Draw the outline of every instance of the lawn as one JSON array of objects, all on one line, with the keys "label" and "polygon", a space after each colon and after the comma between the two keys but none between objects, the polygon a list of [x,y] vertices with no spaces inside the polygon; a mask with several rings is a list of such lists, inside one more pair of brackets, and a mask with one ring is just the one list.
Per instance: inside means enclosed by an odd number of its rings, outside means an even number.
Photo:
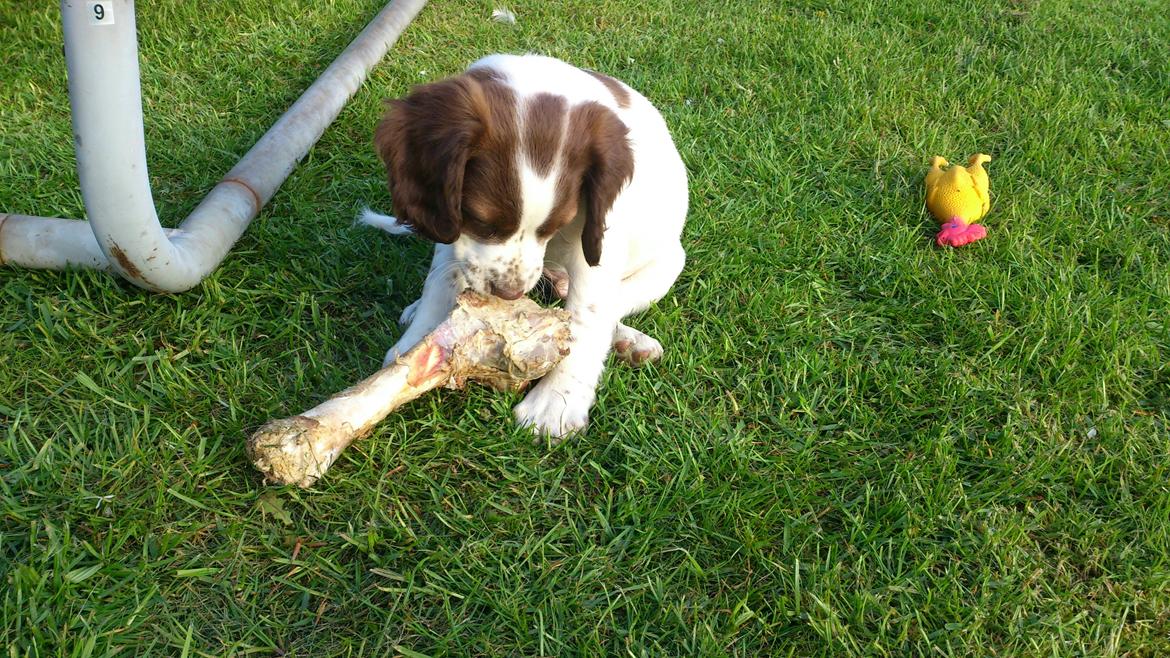
[{"label": "lawn", "polygon": [[[1170,655],[1170,21],[1164,0],[1026,0],[875,2],[867,0],[515,1],[516,26],[492,23],[487,2],[442,0],[428,6],[211,278],[184,295],[151,295],[100,273],[0,270],[0,640],[4,656],[1099,656]],[[630,323],[663,340],[668,354],[654,367],[607,369],[588,433],[558,446],[536,445],[510,421],[516,397],[478,388],[432,394],[410,405],[349,451],[315,489],[265,488],[244,457],[243,439],[267,419],[301,411],[372,371],[399,332],[394,319],[420,292],[429,246],[351,225],[359,206],[390,207],[371,139],[382,101],[494,51],[542,51],[625,79],[661,107],[692,175],[687,267],[671,294]],[[137,3],[151,180],[163,223],[176,224],[378,9],[380,0]],[[61,217],[84,217],[74,166],[56,3],[0,0],[0,210]],[[920,182],[931,154],[961,160],[978,150],[994,155],[988,239],[957,251],[934,248]]]}]

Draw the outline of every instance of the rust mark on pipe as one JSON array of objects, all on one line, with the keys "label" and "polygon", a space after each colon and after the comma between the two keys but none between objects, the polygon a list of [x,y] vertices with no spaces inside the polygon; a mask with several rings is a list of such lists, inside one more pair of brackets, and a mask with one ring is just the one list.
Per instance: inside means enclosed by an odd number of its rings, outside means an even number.
[{"label": "rust mark on pipe", "polygon": [[256,191],[246,182],[238,178],[225,178],[221,180],[221,184],[228,183],[233,183],[242,187],[250,193],[253,201],[253,209],[252,216],[258,215],[263,205],[262,201]]},{"label": "rust mark on pipe", "polygon": [[142,272],[135,264],[125,253],[118,244],[111,241],[109,245],[109,251],[124,273],[135,280],[149,283],[142,276]]},{"label": "rust mark on pipe", "polygon": [[5,261],[3,253],[3,247],[4,243],[3,238],[3,228],[6,222],[10,215],[7,213],[0,213],[0,265],[4,265]]}]

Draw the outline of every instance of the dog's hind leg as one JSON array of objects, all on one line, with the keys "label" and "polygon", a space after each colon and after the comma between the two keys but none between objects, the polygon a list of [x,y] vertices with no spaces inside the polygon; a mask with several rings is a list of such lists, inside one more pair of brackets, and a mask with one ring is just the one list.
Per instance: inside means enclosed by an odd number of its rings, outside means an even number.
[{"label": "dog's hind leg", "polygon": [[638,366],[660,359],[663,354],[663,347],[656,339],[623,323],[619,323],[614,333],[613,344],[613,352],[618,359],[632,366]]}]

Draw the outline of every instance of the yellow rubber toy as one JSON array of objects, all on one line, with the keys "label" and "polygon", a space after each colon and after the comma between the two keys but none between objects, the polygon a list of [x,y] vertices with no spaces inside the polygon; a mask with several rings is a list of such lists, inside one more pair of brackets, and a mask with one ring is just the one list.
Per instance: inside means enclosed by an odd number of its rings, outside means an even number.
[{"label": "yellow rubber toy", "polygon": [[943,224],[936,240],[937,245],[957,247],[986,237],[986,228],[977,223],[990,210],[989,177],[982,164],[992,161],[991,156],[984,154],[977,154],[970,157],[968,167],[954,166],[944,170],[949,164],[944,158],[937,156],[931,157],[931,168],[925,176],[926,204],[929,211]]}]

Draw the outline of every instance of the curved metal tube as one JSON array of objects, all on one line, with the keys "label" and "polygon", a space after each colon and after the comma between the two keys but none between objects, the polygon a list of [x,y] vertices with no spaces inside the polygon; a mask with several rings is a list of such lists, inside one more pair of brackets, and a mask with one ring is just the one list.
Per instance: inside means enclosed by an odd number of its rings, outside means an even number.
[{"label": "curved metal tube", "polygon": [[133,0],[91,1],[61,0],[75,146],[81,190],[89,222],[0,214],[0,263],[33,268],[108,267],[142,288],[160,292],[180,292],[194,287],[217,266],[263,206],[334,119],[403,30],[424,6],[427,0],[397,0],[391,1],[233,168],[176,230],[165,230],[159,225],[147,173]]}]

